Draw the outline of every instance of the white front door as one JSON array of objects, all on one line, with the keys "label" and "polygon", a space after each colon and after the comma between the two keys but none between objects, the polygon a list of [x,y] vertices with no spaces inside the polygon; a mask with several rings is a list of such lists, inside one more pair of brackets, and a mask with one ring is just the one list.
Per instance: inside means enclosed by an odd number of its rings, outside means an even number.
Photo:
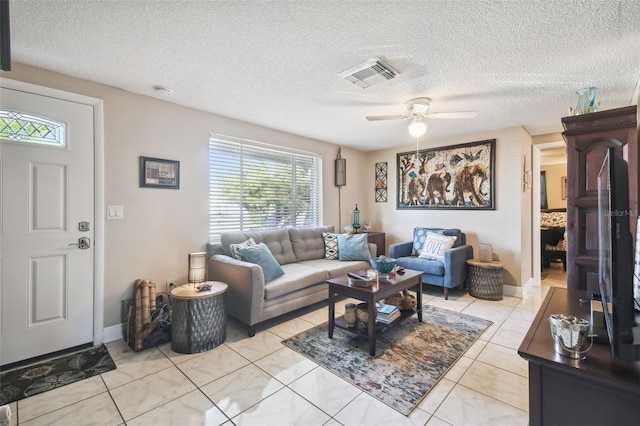
[{"label": "white front door", "polygon": [[[12,89],[0,88],[0,196],[1,316],[0,366],[93,341],[94,303],[94,124],[93,108],[87,105]],[[78,243],[83,238],[89,245]]]}]

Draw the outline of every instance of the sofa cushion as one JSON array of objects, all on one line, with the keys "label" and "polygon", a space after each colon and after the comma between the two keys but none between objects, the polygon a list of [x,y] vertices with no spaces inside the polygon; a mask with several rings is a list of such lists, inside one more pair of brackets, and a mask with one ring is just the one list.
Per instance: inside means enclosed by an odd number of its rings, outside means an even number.
[{"label": "sofa cushion", "polygon": [[242,256],[242,260],[259,265],[263,271],[265,283],[269,282],[280,275],[284,274],[283,270],[264,243],[260,243],[255,246],[241,247],[238,250]]},{"label": "sofa cushion", "polygon": [[338,234],[326,232],[322,234],[324,242],[324,258],[328,260],[337,260],[339,256],[338,255],[339,251],[338,250]]},{"label": "sofa cushion", "polygon": [[444,276],[445,272],[444,262],[440,260],[430,259],[425,259],[419,258],[415,256],[407,256],[396,259],[397,265],[405,268],[424,272],[427,274],[439,276]]},{"label": "sofa cushion", "polygon": [[301,228],[289,228],[288,231],[293,251],[297,261],[312,259],[322,259],[325,255],[325,246],[323,237],[323,233],[329,232],[333,232],[333,226],[323,226],[325,227]]},{"label": "sofa cushion", "polygon": [[338,234],[338,257],[340,261],[369,260],[371,256],[368,247],[367,238],[367,234]]},{"label": "sofa cushion", "polygon": [[221,241],[224,251],[227,256],[232,256],[230,248],[230,244],[236,244],[241,243],[252,237],[256,243],[264,243],[268,248],[279,264],[282,265],[295,262],[296,258],[290,241],[289,232],[285,229],[279,229],[277,230],[246,232],[226,232],[221,235]]},{"label": "sofa cushion", "polygon": [[297,263],[283,265],[284,274],[270,282],[265,288],[265,292],[264,299],[271,300],[284,295],[306,288],[325,281],[329,278],[328,271]]},{"label": "sofa cushion", "polygon": [[312,260],[304,261],[299,264],[301,264],[328,271],[329,278],[333,278],[344,275],[348,272],[365,272],[371,267],[368,261],[343,261],[320,259],[314,259]]},{"label": "sofa cushion", "polygon": [[461,245],[466,244],[466,240],[463,235],[462,231],[459,229],[428,228],[422,227],[415,227],[413,235],[413,244],[412,255],[418,256],[421,252],[424,244],[426,240],[428,232],[436,233],[456,237],[453,247],[457,247]]},{"label": "sofa cushion", "polygon": [[257,245],[253,239],[254,238],[249,238],[249,239],[241,243],[235,244],[230,244],[230,250],[233,257],[241,261],[242,257],[242,256],[240,252],[240,248],[244,248],[249,247]]},{"label": "sofa cushion", "polygon": [[444,252],[452,247],[457,238],[454,236],[449,236],[437,233],[428,232],[426,240],[418,257],[420,258],[444,260]]}]

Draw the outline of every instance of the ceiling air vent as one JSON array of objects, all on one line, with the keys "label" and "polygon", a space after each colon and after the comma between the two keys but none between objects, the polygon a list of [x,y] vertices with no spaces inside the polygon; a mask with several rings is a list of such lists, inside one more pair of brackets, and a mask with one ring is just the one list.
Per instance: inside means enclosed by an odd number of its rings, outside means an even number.
[{"label": "ceiling air vent", "polygon": [[339,74],[342,77],[359,87],[366,88],[392,79],[396,77],[398,73],[390,66],[378,58],[374,58],[362,64],[351,68]]}]

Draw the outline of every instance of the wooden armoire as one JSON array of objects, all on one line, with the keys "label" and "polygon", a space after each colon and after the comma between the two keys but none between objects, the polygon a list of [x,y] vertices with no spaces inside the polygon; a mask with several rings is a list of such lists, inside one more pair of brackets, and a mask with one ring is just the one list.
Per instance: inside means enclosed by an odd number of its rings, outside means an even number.
[{"label": "wooden armoire", "polygon": [[617,153],[627,159],[629,170],[629,184],[630,224],[635,248],[639,193],[638,176],[638,116],[637,105],[598,112],[561,118],[565,130],[562,134],[567,146],[567,228],[568,240],[567,263],[567,288],[579,289],[599,293],[598,280],[598,234],[597,211],[597,177],[605,156],[606,148],[614,147]]}]

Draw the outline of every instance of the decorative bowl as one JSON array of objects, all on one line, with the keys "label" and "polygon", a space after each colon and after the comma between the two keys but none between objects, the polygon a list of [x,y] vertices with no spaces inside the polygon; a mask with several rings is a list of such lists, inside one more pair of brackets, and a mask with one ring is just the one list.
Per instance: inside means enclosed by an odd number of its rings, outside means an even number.
[{"label": "decorative bowl", "polygon": [[393,270],[396,265],[396,259],[391,258],[384,256],[379,256],[379,257],[369,259],[372,266],[378,273],[378,278],[384,280],[390,278],[390,274]]}]

